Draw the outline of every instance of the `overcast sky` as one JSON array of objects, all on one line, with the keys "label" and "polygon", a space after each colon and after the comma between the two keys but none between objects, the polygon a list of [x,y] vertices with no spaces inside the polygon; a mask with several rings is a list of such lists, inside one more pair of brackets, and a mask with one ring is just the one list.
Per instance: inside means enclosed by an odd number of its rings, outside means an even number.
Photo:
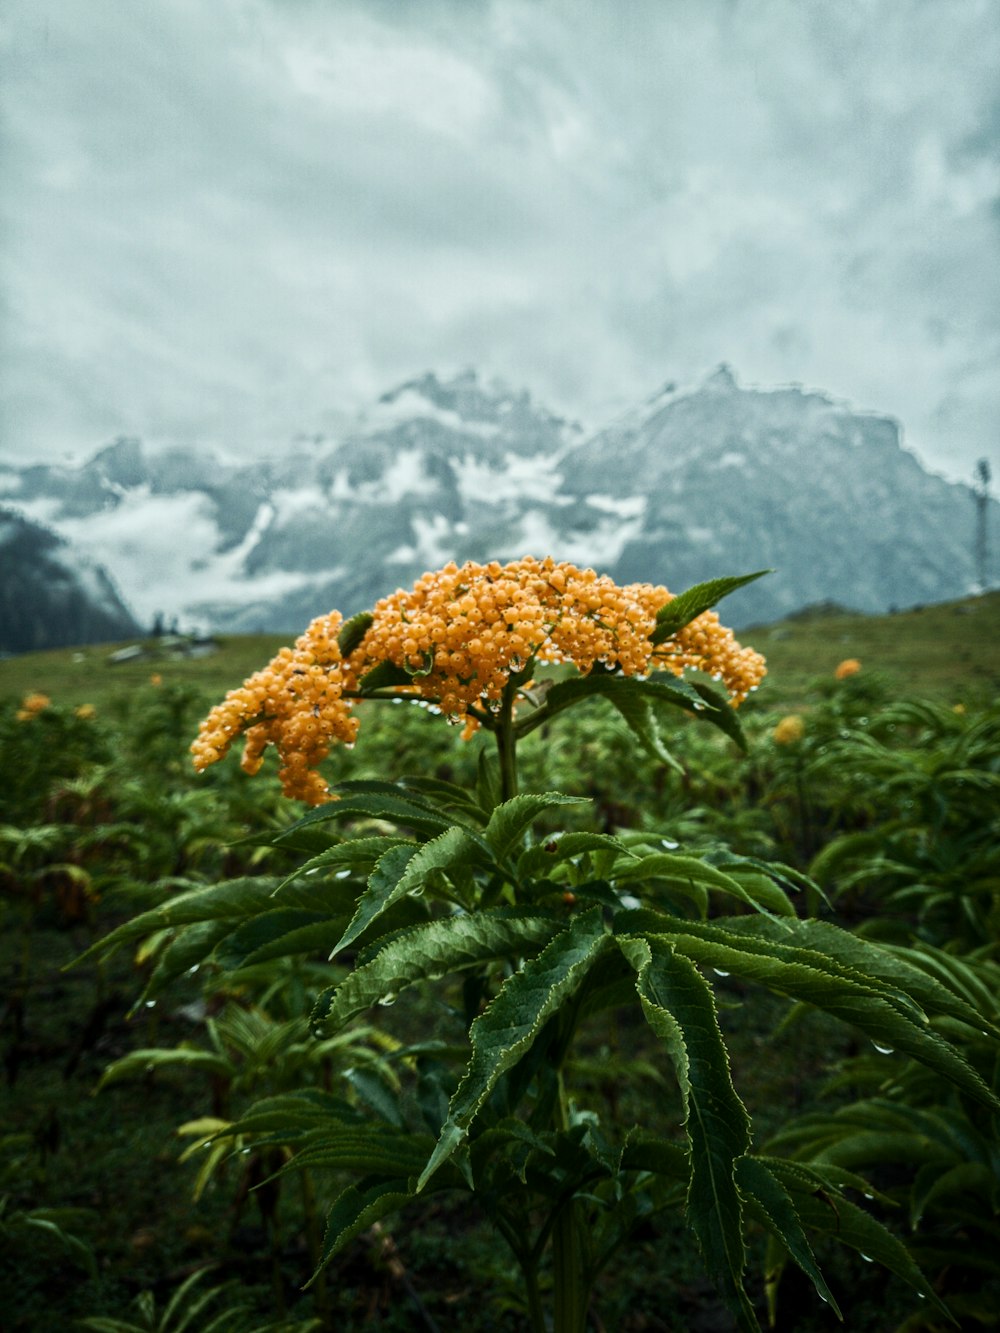
[{"label": "overcast sky", "polygon": [[256,453],[330,424],[426,368],[448,374],[469,365],[528,389],[547,405],[595,428],[670,380],[697,381],[726,359],[747,384],[803,383],[903,422],[908,445],[933,469],[964,480],[982,455],[1000,472],[1000,3],[987,0],[0,0],[3,160],[0,278],[4,418],[0,454],[17,459],[81,458],[118,434]]}]

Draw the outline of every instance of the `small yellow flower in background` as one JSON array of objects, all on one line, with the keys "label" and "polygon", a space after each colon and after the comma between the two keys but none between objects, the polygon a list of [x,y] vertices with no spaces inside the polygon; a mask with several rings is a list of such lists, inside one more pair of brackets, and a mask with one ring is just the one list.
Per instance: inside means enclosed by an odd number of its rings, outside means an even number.
[{"label": "small yellow flower in background", "polygon": [[364,677],[375,668],[389,666],[408,673],[408,682],[391,690],[430,702],[470,736],[499,712],[505,687],[530,662],[573,663],[584,676],[597,665],[635,677],[662,668],[679,677],[688,669],[704,671],[723,683],[735,707],[758,685],[766,670],[763,656],[738,644],[713,611],[704,612],[661,645],[652,642],[657,612],[673,598],[666,588],[641,583],[619,587],[609,578],[564,562],[528,557],[508,563],[449,565],[419,578],[410,591],[399,590],[375,604],[368,626],[344,658],[337,638],[344,622],[337,610],[314,620],[297,640],[211,710],[190,750],[198,772],[222,758],[240,734],[246,736],[242,768],[256,774],[269,743],[279,751],[279,776],[285,795],[314,804],[330,799],[329,788],[316,769],[335,742],[353,743],[360,721],[350,713]]},{"label": "small yellow flower in background", "polygon": [[75,716],[81,720],[91,720],[96,717],[96,708],[91,704],[85,704],[78,706],[75,710]]},{"label": "small yellow flower in background", "polygon": [[858,659],[850,658],[842,661],[836,668],[834,673],[836,680],[841,680],[851,676],[857,673],[861,670],[861,664]]},{"label": "small yellow flower in background", "polygon": [[772,738],[778,745],[789,745],[798,742],[804,736],[805,726],[802,717],[798,715],[787,715],[779,721],[772,731]]},{"label": "small yellow flower in background", "polygon": [[22,700],[21,706],[16,715],[17,720],[22,721],[30,720],[50,706],[51,700],[49,696],[39,692],[27,694]]},{"label": "small yellow flower in background", "polygon": [[149,679],[150,685],[157,687],[161,685],[163,679],[161,673],[152,673]]},{"label": "small yellow flower in background", "polygon": [[965,714],[966,710],[965,705],[961,703],[956,703],[952,709],[953,713],[960,715]]}]

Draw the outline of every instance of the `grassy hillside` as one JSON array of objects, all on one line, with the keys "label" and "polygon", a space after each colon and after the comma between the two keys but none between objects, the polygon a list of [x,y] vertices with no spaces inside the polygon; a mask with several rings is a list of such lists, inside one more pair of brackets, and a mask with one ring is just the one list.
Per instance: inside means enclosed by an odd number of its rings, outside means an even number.
[{"label": "grassy hillside", "polygon": [[[784,705],[801,697],[812,680],[830,675],[842,659],[856,657],[866,670],[890,677],[901,690],[944,699],[956,693],[990,698],[1000,692],[1000,593],[924,607],[881,617],[844,613],[806,613],[776,624],[742,631],[739,638],[766,654],[770,672],[761,693],[761,701]],[[117,696],[148,683],[153,675],[203,688],[208,697],[216,698],[265,663],[287,639],[274,635],[230,637],[220,640],[218,651],[202,658],[179,658],[155,641],[147,641],[143,658],[112,666],[111,653],[125,645],[104,645],[23,655],[0,661],[0,697],[41,691],[62,704],[107,707]]]}]

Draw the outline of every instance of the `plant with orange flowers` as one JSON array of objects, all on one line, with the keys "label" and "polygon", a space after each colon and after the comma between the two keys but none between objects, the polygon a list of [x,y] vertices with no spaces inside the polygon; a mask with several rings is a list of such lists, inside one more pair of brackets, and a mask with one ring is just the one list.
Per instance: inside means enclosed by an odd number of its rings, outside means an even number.
[{"label": "plant with orange flowers", "polygon": [[[682,1208],[701,1254],[741,1330],[757,1330],[762,1295],[745,1284],[747,1227],[763,1227],[779,1255],[796,1263],[835,1310],[838,1305],[812,1254],[811,1233],[833,1237],[884,1264],[934,1302],[938,1299],[901,1243],[849,1195],[866,1183],[827,1160],[787,1160],[754,1150],[749,1116],[734,1087],[716,999],[719,978],[732,976],[819,1008],[916,1059],[986,1108],[1000,1103],[949,1039],[947,1023],[987,1022],[929,968],[796,911],[801,875],[721,848],[697,856],[654,834],[568,831],[560,819],[575,797],[517,790],[517,746],[566,711],[599,696],[615,707],[642,746],[669,763],[662,730],[668,709],[708,721],[742,745],[736,707],[765,674],[761,656],[738,645],[710,607],[754,576],[713,580],[677,596],[645,583],[627,586],[564,563],[526,558],[509,564],[446,566],[346,622],[331,612],[210,712],[192,749],[198,769],[215,763],[243,736],[243,767],[256,772],[269,746],[277,751],[282,788],[314,807],[277,839],[306,857],[286,879],[255,877],[186,892],[113,931],[102,947],[154,936],[160,952],[142,1000],[203,962],[240,975],[286,958],[336,958],[341,977],[318,995],[310,1022],[317,1040],[345,1039],[358,1052],[399,997],[438,996],[443,1028],[377,1044],[330,1088],[309,1086],[260,1101],[206,1137],[206,1145],[259,1142],[286,1154],[281,1173],[302,1172],[327,1182],[326,1226],[311,1282],[353,1239],[422,1196],[443,1190],[473,1194],[520,1265],[525,1317],[533,1333],[583,1333],[604,1270],[639,1228],[664,1209]],[[470,790],[430,776],[330,784],[318,769],[336,743],[354,744],[366,708],[385,700],[412,702],[494,742],[480,751],[478,782]],[[657,1137],[643,1123],[621,1124],[573,1081],[579,1042],[624,1007],[647,1022],[673,1071],[683,1108],[673,1134]]]}]

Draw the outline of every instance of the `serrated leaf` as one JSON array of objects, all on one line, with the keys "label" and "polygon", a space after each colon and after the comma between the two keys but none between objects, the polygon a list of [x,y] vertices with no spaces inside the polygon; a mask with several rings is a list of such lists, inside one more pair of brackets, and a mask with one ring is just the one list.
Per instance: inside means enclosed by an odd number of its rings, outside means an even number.
[{"label": "serrated leaf", "polygon": [[475,864],[483,858],[482,844],[461,827],[451,826],[435,838],[415,849],[410,846],[396,846],[381,857],[368,879],[368,885],[358,902],[356,912],[332,952],[332,956],[353,942],[393,903],[416,890],[422,891],[431,872],[437,870],[445,871]]},{"label": "serrated leaf", "polygon": [[[950,987],[945,985],[902,951],[893,947],[884,947],[856,936],[830,923],[811,919],[794,921],[794,931],[797,941],[854,972],[886,984],[905,995],[927,1012],[948,1015],[981,1030],[987,1028],[1000,1038],[1000,1029]],[[726,924],[736,932],[752,929],[755,934],[778,940],[780,928],[766,924],[751,928],[744,921],[733,920]]]},{"label": "serrated leaf", "polygon": [[650,638],[654,644],[662,643],[704,612],[710,609],[731,592],[756,580],[773,571],[767,569],[741,576],[724,576],[696,584],[674,598],[657,612],[657,626]]},{"label": "serrated leaf", "polygon": [[316,1169],[359,1172],[368,1177],[379,1176],[390,1179],[406,1179],[417,1174],[425,1161],[433,1141],[430,1135],[404,1133],[386,1123],[371,1121],[359,1126],[338,1126],[334,1133],[317,1132],[298,1149],[279,1174]]},{"label": "serrated leaf", "polygon": [[[796,1191],[794,1197],[796,1209],[804,1224],[837,1240],[887,1268],[916,1289],[950,1319],[950,1313],[910,1255],[906,1247],[872,1216],[842,1196],[819,1195]],[[773,1171],[783,1176],[782,1163],[770,1158]]]},{"label": "serrated leaf", "polygon": [[437,811],[417,798],[409,798],[396,789],[392,791],[352,791],[337,800],[327,802],[310,810],[280,835],[277,841],[292,836],[298,831],[318,823],[359,817],[389,821],[422,833],[437,834],[457,821],[448,813]]},{"label": "serrated leaf", "polygon": [[718,1024],[711,988],[690,961],[675,953],[666,940],[629,938],[618,940],[622,951],[636,970],[637,989],[646,1019],[668,1050],[676,1072],[685,1107],[685,1123],[690,1149],[691,1176],[687,1199],[688,1219],[701,1247],[709,1273],[718,1284],[740,1327],[750,1333],[759,1333],[759,1327],[742,1282],[746,1254],[742,1232],[742,1206],[735,1180],[735,1164],[750,1148],[750,1119],[731,1082],[728,1055]]},{"label": "serrated leaf", "polygon": [[378,1116],[396,1129],[403,1129],[404,1122],[397,1095],[375,1069],[355,1067],[344,1071],[344,1076],[362,1102]]},{"label": "serrated leaf", "polygon": [[759,911],[768,913],[770,909],[745,887],[740,880],[700,858],[672,852],[660,852],[639,858],[623,867],[616,877],[619,883],[631,883],[647,879],[655,879],[682,890],[700,904],[707,903],[707,895],[710,890],[721,892]]},{"label": "serrated leaf", "polygon": [[818,1293],[831,1307],[839,1318],[843,1318],[835,1298],[827,1285],[817,1264],[792,1200],[781,1181],[775,1176],[764,1159],[745,1155],[736,1162],[736,1181],[745,1198],[754,1204],[768,1229],[782,1244],[802,1271],[809,1277]]},{"label": "serrated leaf", "polygon": [[[638,929],[645,935],[661,933],[681,952],[693,960],[753,980],[778,993],[801,999],[859,1028],[875,1041],[901,1051],[940,1073],[987,1106],[996,1109],[1000,1104],[979,1076],[957,1050],[932,1031],[917,1003],[900,987],[852,969],[817,950],[763,937],[775,922],[767,917],[730,919],[725,926],[666,918],[657,926],[654,913],[639,910],[616,917],[615,931],[625,933]],[[761,921],[761,930],[754,930],[750,921]],[[795,922],[796,930],[807,923]],[[782,921],[787,930],[793,923]]]},{"label": "serrated leaf", "polygon": [[491,813],[484,835],[498,862],[502,862],[519,847],[524,832],[541,813],[555,806],[579,803],[586,799],[567,796],[560,793],[550,792],[546,793],[524,793],[500,804]]},{"label": "serrated leaf", "polygon": [[283,880],[274,892],[276,897],[287,885],[314,871],[361,866],[371,866],[391,847],[405,844],[416,846],[414,841],[398,835],[383,835],[359,838],[338,843],[311,857]]},{"label": "serrated leaf", "polygon": [[579,988],[591,968],[611,942],[604,929],[601,910],[595,908],[576,917],[543,951],[505,981],[497,995],[470,1028],[472,1055],[467,1069],[449,1105],[448,1116],[434,1151],[417,1184],[418,1192],[460,1145],[476,1115],[502,1075],[527,1053],[545,1022]]},{"label": "serrated leaf", "polygon": [[293,909],[278,908],[260,915],[244,923],[225,937],[216,950],[216,958],[224,968],[231,969],[297,954],[319,952],[327,955],[342,932],[347,919],[347,913],[336,916]]},{"label": "serrated leaf", "polygon": [[389,996],[398,996],[405,988],[420,981],[434,979],[487,961],[536,953],[564,924],[549,914],[517,912],[502,908],[420,924],[395,937],[370,961],[354,969],[339,986],[330,988],[318,997],[311,1022],[323,1032],[335,1032],[359,1012]]},{"label": "serrated leaf", "polygon": [[405,1179],[380,1182],[363,1192],[352,1185],[344,1190],[334,1203],[328,1215],[325,1235],[319,1264],[305,1285],[305,1289],[309,1288],[336,1253],[375,1222],[396,1211],[410,1200],[414,1193]]},{"label": "serrated leaf", "polygon": [[106,952],[121,943],[141,938],[163,928],[201,921],[247,917],[269,905],[269,900],[278,881],[270,877],[248,877],[229,881],[206,888],[202,887],[182,894],[125,922],[73,960],[74,965],[98,952]]}]

